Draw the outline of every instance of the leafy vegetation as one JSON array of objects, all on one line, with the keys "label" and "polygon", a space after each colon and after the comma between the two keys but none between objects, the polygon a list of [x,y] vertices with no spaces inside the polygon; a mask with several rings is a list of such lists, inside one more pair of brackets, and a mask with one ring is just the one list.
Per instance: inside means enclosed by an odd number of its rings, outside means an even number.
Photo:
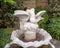
[{"label": "leafy vegetation", "polygon": [[40,11],[40,10],[46,10],[47,12],[42,16],[44,19],[38,22],[39,27],[44,29],[48,31],[54,39],[60,40],[60,17],[58,16],[52,16],[51,13],[50,15],[48,11],[50,10],[48,10],[43,8],[41,9],[41,7],[37,7],[39,8],[36,8],[36,13]]},{"label": "leafy vegetation", "polygon": [[59,31],[60,28],[60,24],[59,26],[60,20],[60,0],[51,0],[53,1],[48,0],[48,6],[49,4],[48,10],[49,20],[47,21],[49,21],[47,25],[49,26],[47,26],[47,30],[51,35],[52,37],[58,40],[60,40],[60,31],[59,33],[60,29]]},{"label": "leafy vegetation", "polygon": [[53,38],[60,40],[60,17],[55,17],[50,19],[50,23],[48,25],[47,30],[51,35]]},{"label": "leafy vegetation", "polygon": [[36,7],[35,10],[36,13],[40,11],[45,10],[47,12],[42,16],[44,19],[39,21],[38,24],[40,28],[42,28],[46,29],[48,20],[49,18],[48,13],[46,8],[40,7]]},{"label": "leafy vegetation", "polygon": [[53,16],[60,16],[60,0],[48,0],[48,6],[49,4],[48,10],[50,15]]},{"label": "leafy vegetation", "polygon": [[[19,22],[17,20],[19,19],[17,17],[13,17],[13,14],[15,10],[18,10],[18,9],[24,9],[23,4],[22,7],[17,4],[18,3],[12,0],[0,0],[0,6],[1,8],[0,8],[0,28],[8,28],[8,27],[14,27],[16,23],[18,25],[17,23]],[[23,8],[22,7],[23,7]]]},{"label": "leafy vegetation", "polygon": [[41,7],[36,7],[35,9],[35,13],[36,13],[40,11],[45,10],[47,11],[49,9],[39,6]]},{"label": "leafy vegetation", "polygon": [[13,29],[11,28],[5,29],[1,28],[3,29],[0,29],[0,48],[4,48],[5,45],[11,41],[10,39],[11,33]]},{"label": "leafy vegetation", "polygon": [[2,0],[5,2],[12,3],[10,4],[14,4],[17,3],[13,0]]}]

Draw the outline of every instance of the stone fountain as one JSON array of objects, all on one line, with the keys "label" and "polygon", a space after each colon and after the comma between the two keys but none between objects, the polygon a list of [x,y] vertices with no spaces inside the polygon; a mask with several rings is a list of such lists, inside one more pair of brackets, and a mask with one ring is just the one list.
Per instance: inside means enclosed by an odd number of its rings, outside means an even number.
[{"label": "stone fountain", "polygon": [[20,29],[18,30],[14,30],[12,33],[11,38],[12,42],[8,43],[5,47],[5,48],[9,48],[11,44],[16,44],[23,47],[24,48],[28,48],[31,47],[29,48],[33,47],[37,48],[43,45],[47,45],[50,44],[52,48],[55,48],[54,45],[49,41],[53,38],[51,36],[46,30],[39,28],[37,23],[38,21],[43,19],[42,16],[46,11],[42,11],[38,12],[35,16],[35,12],[34,8],[30,9],[25,10],[27,11],[20,10],[16,10],[13,15],[17,17],[19,17],[20,23]]}]

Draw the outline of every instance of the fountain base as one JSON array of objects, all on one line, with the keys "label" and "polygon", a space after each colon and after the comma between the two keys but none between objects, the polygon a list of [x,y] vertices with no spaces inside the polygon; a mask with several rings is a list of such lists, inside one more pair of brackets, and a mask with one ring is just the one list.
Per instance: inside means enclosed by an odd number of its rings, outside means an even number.
[{"label": "fountain base", "polygon": [[[43,45],[40,47],[35,47],[31,46],[27,48],[51,48],[51,46],[49,45]],[[17,44],[13,44],[9,47],[12,48],[24,48],[22,47],[17,45]]]}]

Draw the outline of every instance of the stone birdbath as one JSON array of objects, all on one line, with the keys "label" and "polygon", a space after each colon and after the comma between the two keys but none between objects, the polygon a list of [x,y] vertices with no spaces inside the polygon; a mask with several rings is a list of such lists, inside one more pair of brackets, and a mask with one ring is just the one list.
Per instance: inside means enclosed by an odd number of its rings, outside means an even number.
[{"label": "stone birdbath", "polygon": [[38,21],[43,19],[42,16],[46,11],[42,11],[38,12],[35,16],[35,12],[34,8],[30,9],[25,10],[27,11],[20,10],[16,10],[13,15],[19,18],[20,22],[20,29],[18,31],[18,29],[13,31],[11,37],[12,42],[8,43],[5,47],[5,48],[9,48],[11,44],[16,44],[23,47],[24,48],[30,48],[28,47],[32,48],[31,47],[37,48],[43,45],[47,45],[50,44],[52,48],[55,48],[53,44],[51,44],[50,40],[53,38],[51,36],[46,30],[39,28],[37,23]]}]

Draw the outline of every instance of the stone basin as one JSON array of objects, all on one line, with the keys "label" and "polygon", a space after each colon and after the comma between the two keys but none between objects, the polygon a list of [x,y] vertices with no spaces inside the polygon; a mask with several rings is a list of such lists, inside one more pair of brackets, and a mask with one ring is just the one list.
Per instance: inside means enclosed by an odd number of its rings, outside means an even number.
[{"label": "stone basin", "polygon": [[[50,41],[52,38],[49,33],[48,34],[45,30],[41,29],[39,30],[39,34],[43,36],[43,38],[37,39],[33,41],[28,41],[28,42],[24,40],[22,40],[22,36],[19,36],[23,34],[24,33],[19,31],[21,30],[16,30],[12,32],[11,39],[13,40],[13,44],[14,43],[25,48],[27,48],[31,46],[35,47],[39,47],[43,45],[48,45]],[[40,35],[37,36],[38,38],[39,36]],[[42,36],[40,36],[40,37],[41,37]]]}]

